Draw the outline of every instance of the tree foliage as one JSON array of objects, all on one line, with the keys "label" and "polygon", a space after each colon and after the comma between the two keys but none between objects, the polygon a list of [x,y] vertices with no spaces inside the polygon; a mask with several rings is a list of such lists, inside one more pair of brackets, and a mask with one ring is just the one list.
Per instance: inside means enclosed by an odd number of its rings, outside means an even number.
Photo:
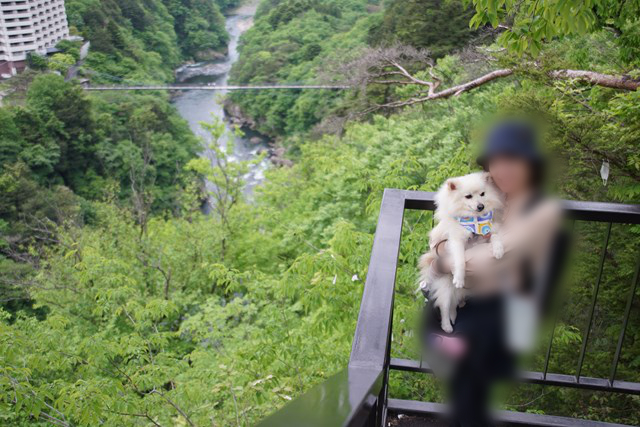
[{"label": "tree foliage", "polygon": [[225,29],[225,21],[220,9],[232,6],[229,2],[225,2],[209,0],[162,0],[173,17],[175,30],[183,56],[198,59],[212,59],[210,51],[226,51],[226,46],[228,42],[228,36]]},{"label": "tree foliage", "polygon": [[[105,203],[96,204],[94,226],[62,228],[56,233],[60,242],[50,250],[33,286],[28,288],[38,308],[48,310],[45,320],[38,320],[21,312],[7,313],[2,332],[3,340],[5,417],[15,423],[61,412],[69,423],[92,426],[97,420],[107,425],[185,424],[225,426],[251,424],[343,366],[347,361],[383,187],[433,190],[448,176],[472,170],[474,131],[484,119],[476,112],[511,108],[515,96],[522,102],[532,95],[525,92],[514,95],[505,83],[481,89],[472,96],[455,99],[389,117],[376,116],[371,123],[351,124],[343,138],[332,136],[304,143],[293,167],[270,170],[250,205],[240,196],[225,214],[230,220],[227,225],[219,214],[205,216],[188,203],[178,218],[151,217],[143,234],[132,210]],[[618,335],[615,320],[623,307],[633,271],[633,248],[638,238],[623,235],[629,228],[617,231],[602,287],[604,299],[584,373],[596,374]],[[415,357],[415,321],[421,302],[415,292],[415,263],[426,242],[431,215],[407,215],[398,275],[393,355]],[[582,229],[584,258],[580,258],[572,285],[571,307],[561,319],[551,363],[553,371],[570,372],[581,333],[590,291],[583,286],[593,278],[598,246],[593,240],[602,229]],[[535,407],[553,413],[572,414],[607,420],[636,422],[632,412],[624,409],[638,404],[627,397],[595,402],[595,395],[580,398],[589,406],[607,409],[581,412],[573,391],[555,391]],[[441,397],[438,385],[417,377],[392,381],[393,396],[433,400]],[[585,185],[573,190],[570,179],[563,180],[575,198],[604,198],[608,197],[596,173],[584,175]],[[620,378],[635,379],[636,337],[632,326],[621,358]],[[219,185],[225,185],[224,160],[206,174]],[[529,402],[536,391],[522,390],[512,396],[511,402]],[[237,194],[242,183],[234,179],[220,194]],[[630,326],[640,321],[635,310]],[[621,185],[616,175],[610,185]]]},{"label": "tree foliage", "polygon": [[543,42],[549,42],[559,37],[586,34],[602,28],[609,28],[619,36],[618,41],[621,47],[619,55],[627,61],[638,58],[637,40],[639,35],[640,5],[637,1],[589,0],[579,2],[559,0],[544,1],[530,0],[524,1],[502,0],[473,0],[476,12],[469,23],[476,28],[481,25],[490,24],[495,28],[502,24],[506,30],[497,41],[512,51],[520,54],[528,52],[535,56],[541,50]]},{"label": "tree foliage", "polygon": [[151,78],[157,81],[168,81],[173,77],[172,71],[185,59],[198,59],[200,54],[212,51],[225,51],[228,39],[221,10],[234,5],[234,1],[194,0],[70,0],[65,3],[70,27],[76,28],[82,36],[91,41],[91,51],[86,63],[90,68],[104,74],[92,75],[93,79],[128,78],[138,81]]},{"label": "tree foliage", "polygon": [[396,0],[389,3],[380,22],[369,30],[368,42],[373,45],[386,45],[399,43],[419,48],[427,49],[434,58],[438,58],[464,47],[473,35],[473,31],[469,29],[469,21],[473,13],[471,9],[465,7],[461,1],[443,0]]},{"label": "tree foliage", "polygon": [[[354,51],[365,43],[369,24],[367,20],[373,16],[366,8],[367,1],[358,0],[340,1],[318,0],[287,0],[282,2],[265,2],[259,10],[253,27],[242,36],[239,60],[234,64],[231,75],[231,81],[245,84],[313,82],[318,79],[318,71],[339,60],[349,50]],[[278,91],[276,95],[264,92],[260,93],[235,92],[229,98],[241,107],[244,113],[257,121],[259,131],[273,135],[288,135],[307,131],[330,113],[339,94],[326,91],[303,91]]]}]

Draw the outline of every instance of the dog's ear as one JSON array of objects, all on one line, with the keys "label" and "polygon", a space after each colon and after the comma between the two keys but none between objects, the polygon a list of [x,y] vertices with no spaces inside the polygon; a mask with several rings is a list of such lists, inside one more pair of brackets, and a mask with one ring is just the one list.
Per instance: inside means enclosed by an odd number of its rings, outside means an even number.
[{"label": "dog's ear", "polygon": [[483,172],[483,176],[484,180],[488,183],[493,184],[494,182],[492,178],[490,173],[488,172]]},{"label": "dog's ear", "polygon": [[454,179],[451,179],[447,180],[447,185],[449,189],[449,190],[453,191],[457,189],[457,184],[455,180]]}]

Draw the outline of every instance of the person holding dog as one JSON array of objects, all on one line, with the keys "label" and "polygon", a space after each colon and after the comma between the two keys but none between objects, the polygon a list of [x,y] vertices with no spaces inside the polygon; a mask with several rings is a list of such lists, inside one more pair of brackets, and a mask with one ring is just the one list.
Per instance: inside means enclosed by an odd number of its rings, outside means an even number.
[{"label": "person holding dog", "polygon": [[[489,412],[490,394],[494,384],[514,374],[516,354],[531,347],[538,314],[547,299],[551,285],[549,276],[551,255],[557,247],[561,214],[559,203],[543,196],[543,184],[545,161],[538,147],[537,135],[533,127],[521,121],[508,121],[496,125],[489,133],[482,153],[476,162],[487,172],[504,197],[505,205],[500,232],[505,254],[499,259],[495,258],[490,242],[476,244],[465,251],[465,288],[470,295],[459,309],[452,334],[442,332],[438,311],[427,305],[423,337],[434,373],[445,372],[449,385],[452,426],[460,427],[488,426],[492,424]],[[447,240],[435,242],[430,249],[435,255],[428,274],[435,276],[451,273],[451,261],[446,255]]]}]

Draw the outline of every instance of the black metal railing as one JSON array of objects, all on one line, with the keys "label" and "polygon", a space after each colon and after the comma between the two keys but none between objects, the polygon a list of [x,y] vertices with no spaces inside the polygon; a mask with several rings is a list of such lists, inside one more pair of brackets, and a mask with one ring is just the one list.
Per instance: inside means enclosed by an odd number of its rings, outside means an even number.
[{"label": "black metal railing", "polygon": [[[440,414],[445,410],[444,404],[393,399],[388,398],[389,372],[393,370],[432,373],[431,368],[422,361],[391,358],[391,340],[396,273],[400,248],[404,213],[405,209],[434,210],[434,193],[390,189],[386,189],[383,196],[378,222],[348,367],[343,371],[314,388],[259,424],[263,427],[280,426],[385,426],[388,411],[428,415]],[[554,386],[580,388],[621,393],[640,394],[640,383],[615,379],[640,273],[640,255],[630,288],[609,378],[596,378],[581,375],[603,273],[604,264],[613,224],[640,224],[640,205],[628,205],[608,203],[563,201],[565,215],[573,221],[607,222],[606,232],[583,340],[578,358],[576,376],[548,372],[554,332],[547,346],[543,372],[522,372],[519,379],[525,382]],[[497,414],[498,421],[511,424],[538,425],[613,425],[563,417],[502,411]]]}]

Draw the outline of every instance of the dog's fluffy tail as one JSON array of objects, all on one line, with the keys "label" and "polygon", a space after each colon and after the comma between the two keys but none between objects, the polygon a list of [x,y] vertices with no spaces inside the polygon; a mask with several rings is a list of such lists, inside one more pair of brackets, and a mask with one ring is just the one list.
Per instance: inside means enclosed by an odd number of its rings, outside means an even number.
[{"label": "dog's fluffy tail", "polygon": [[424,280],[428,277],[432,262],[437,258],[433,251],[429,251],[421,256],[418,263],[418,267],[420,271],[420,280]]},{"label": "dog's fluffy tail", "polygon": [[433,280],[431,272],[431,266],[432,262],[437,258],[433,252],[434,251],[429,251],[421,256],[418,263],[419,273],[419,283],[416,292],[421,291],[426,294],[430,287],[430,285]]}]

